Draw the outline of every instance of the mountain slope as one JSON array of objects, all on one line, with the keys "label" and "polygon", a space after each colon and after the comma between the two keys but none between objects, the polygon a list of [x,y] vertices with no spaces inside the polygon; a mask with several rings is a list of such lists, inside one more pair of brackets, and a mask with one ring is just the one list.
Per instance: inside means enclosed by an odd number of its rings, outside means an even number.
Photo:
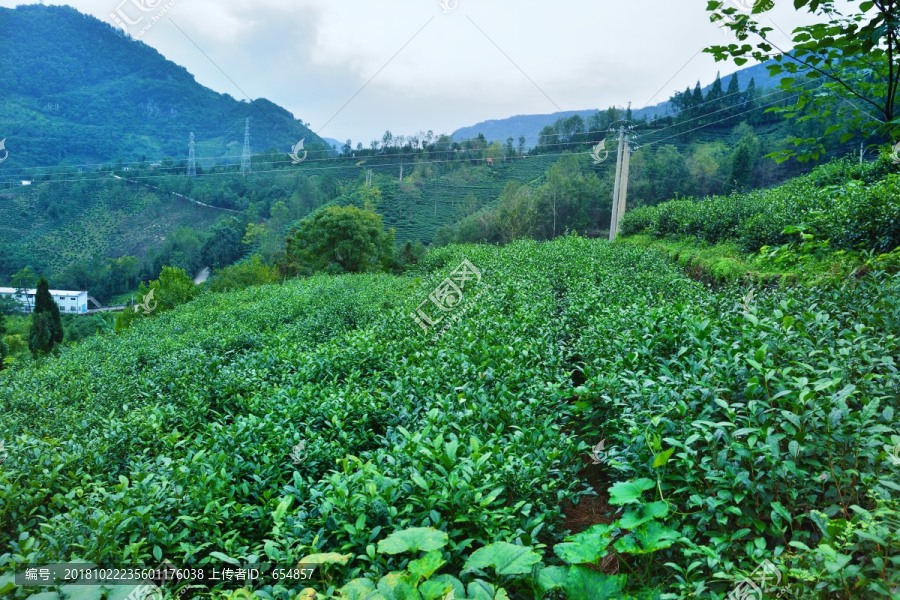
[{"label": "mountain slope", "polygon": [[5,90],[0,102],[0,138],[5,138],[10,157],[0,170],[3,179],[28,175],[28,167],[83,163],[152,160],[167,157],[183,159],[187,156],[189,133],[196,133],[198,157],[199,163],[239,162],[243,143],[244,119],[251,118],[251,148],[255,153],[271,148],[286,149],[304,137],[308,151],[326,150],[329,146],[284,109],[262,98],[249,103],[201,86],[187,70],[171,62],[145,43],[130,39],[106,23],[68,7],[32,5],[0,10],[0,32],[4,39],[4,53],[0,54],[0,89]]}]

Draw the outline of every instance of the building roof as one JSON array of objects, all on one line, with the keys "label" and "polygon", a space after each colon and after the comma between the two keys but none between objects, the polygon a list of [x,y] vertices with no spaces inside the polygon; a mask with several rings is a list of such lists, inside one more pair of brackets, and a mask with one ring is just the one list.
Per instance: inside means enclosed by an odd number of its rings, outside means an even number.
[{"label": "building roof", "polygon": [[[49,291],[51,295],[58,296],[76,296],[87,293],[86,291],[52,290]],[[17,294],[17,288],[5,287],[0,287],[0,293],[5,294]],[[36,289],[26,289],[26,293],[32,295],[36,293]]]}]

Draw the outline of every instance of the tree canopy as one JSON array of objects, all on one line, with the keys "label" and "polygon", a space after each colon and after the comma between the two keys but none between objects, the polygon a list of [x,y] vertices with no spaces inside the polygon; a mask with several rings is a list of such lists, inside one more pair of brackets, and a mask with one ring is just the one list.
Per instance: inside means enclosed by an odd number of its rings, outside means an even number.
[{"label": "tree canopy", "polygon": [[709,0],[707,7],[711,21],[719,22],[735,32],[739,42],[705,49],[719,61],[732,59],[740,66],[753,59],[763,62],[771,60],[770,75],[783,75],[781,89],[794,95],[796,102],[791,105],[772,109],[800,122],[817,121],[824,125],[821,135],[791,136],[788,140],[795,149],[785,149],[776,156],[781,160],[796,157],[802,160],[817,159],[825,153],[825,138],[839,137],[842,144],[857,137],[875,144],[888,140],[898,127],[896,111],[897,91],[900,84],[900,4],[895,0],[847,0],[854,10],[845,13],[835,0],[794,0],[794,9],[817,17],[817,23],[795,28],[791,34],[791,48],[784,47],[777,41],[782,32],[763,24],[763,17],[774,8],[774,0],[757,0],[749,11],[718,0]]},{"label": "tree canopy", "polygon": [[385,231],[381,216],[371,211],[351,206],[329,206],[318,211],[300,222],[299,226],[286,240],[285,258],[282,264],[282,271],[287,275],[309,274],[319,271],[338,273],[354,273],[378,270],[389,267],[393,257],[394,230]]}]

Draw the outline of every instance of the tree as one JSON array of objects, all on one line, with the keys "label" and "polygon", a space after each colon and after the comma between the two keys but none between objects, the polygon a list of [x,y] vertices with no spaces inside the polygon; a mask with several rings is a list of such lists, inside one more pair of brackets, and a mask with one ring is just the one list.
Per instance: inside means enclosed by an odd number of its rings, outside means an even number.
[{"label": "tree", "polygon": [[753,186],[754,180],[754,171],[760,154],[760,142],[749,125],[743,123],[735,129],[735,137],[739,136],[739,140],[732,155],[729,182],[731,189],[738,191],[747,189]]},{"label": "tree", "polygon": [[129,327],[134,320],[142,316],[146,317],[170,310],[195,298],[199,293],[199,289],[187,272],[180,268],[164,266],[158,279],[152,281],[148,284],[141,283],[138,290],[138,305],[119,313],[116,319],[115,330],[120,332]]},{"label": "tree", "polygon": [[[795,148],[786,148],[774,155],[779,162],[793,158],[800,160],[817,159],[825,153],[825,139],[839,135],[842,144],[858,136],[883,140],[890,139],[897,129],[897,93],[900,88],[900,29],[898,23],[900,8],[895,0],[860,0],[854,11],[839,7],[837,0],[794,0],[795,10],[813,15],[819,22],[793,29],[790,49],[782,48],[778,37],[781,33],[761,24],[761,17],[774,8],[774,0],[761,0],[753,4],[752,11],[748,13],[719,0],[710,0],[707,7],[711,21],[721,21],[737,35],[741,43],[713,46],[706,49],[718,61],[733,59],[740,67],[752,58],[760,62],[773,61],[769,68],[770,76],[785,75],[780,81],[780,89],[797,98],[795,102],[775,109],[787,118],[800,122],[814,120],[827,124],[821,136],[792,137],[787,141]],[[845,0],[852,6],[858,0]]]},{"label": "tree", "polygon": [[[705,98],[706,106],[704,112],[713,113],[722,108],[722,99],[724,95],[720,74],[721,73],[717,72],[716,78]],[[716,120],[721,117],[717,117],[712,120]]]},{"label": "tree", "polygon": [[507,243],[531,234],[535,213],[535,205],[532,191],[527,187],[516,181],[509,181],[500,195],[497,211],[497,226],[503,243]]},{"label": "tree", "polygon": [[270,209],[270,223],[272,231],[279,232],[287,222],[290,216],[290,211],[287,205],[284,201],[279,200],[272,205]]},{"label": "tree", "polygon": [[30,306],[30,302],[27,298],[27,291],[33,287],[38,278],[37,276],[31,268],[26,266],[11,276],[11,285],[16,291],[16,295],[25,297]]},{"label": "tree", "polygon": [[278,281],[279,275],[276,267],[265,264],[259,255],[254,255],[247,260],[224,268],[216,272],[208,284],[212,292],[221,292],[239,289],[259,285],[274,283]]},{"label": "tree", "polygon": [[354,193],[351,197],[365,210],[374,212],[381,203],[383,198],[382,192],[379,186],[373,185],[367,186],[362,184]]},{"label": "tree", "polygon": [[245,226],[243,222],[236,217],[230,217],[218,223],[212,229],[201,250],[202,264],[214,269],[228,265],[240,258],[243,253],[242,239]]},{"label": "tree", "polygon": [[63,342],[64,334],[59,309],[52,297],[49,290],[49,284],[45,278],[41,277],[38,282],[35,297],[35,303],[29,337],[29,348],[34,356],[48,354],[55,345]]},{"label": "tree", "polygon": [[535,216],[536,223],[535,232],[537,237],[548,239],[555,237],[560,234],[567,228],[584,231],[597,228],[601,213],[608,205],[603,198],[600,182],[592,171],[587,157],[582,155],[567,155],[553,165],[547,172],[547,182],[536,191]]},{"label": "tree", "polygon": [[21,312],[21,304],[13,298],[4,295],[0,295],[0,315],[4,316]]},{"label": "tree", "polygon": [[415,242],[407,241],[404,245],[397,257],[397,263],[394,271],[401,272],[408,267],[419,263],[424,256],[426,252],[424,245],[420,242]]},{"label": "tree", "polygon": [[725,95],[726,100],[725,105],[731,108],[727,113],[731,116],[735,115],[740,111],[739,107],[741,103],[740,85],[737,73],[734,73],[730,79]]},{"label": "tree", "polygon": [[45,313],[33,315],[31,327],[29,331],[28,344],[29,349],[35,357],[49,354],[53,347],[52,334],[49,315]]},{"label": "tree", "polygon": [[6,315],[0,310],[0,370],[3,370],[5,366],[4,360],[9,353],[9,349],[4,340],[4,336],[6,332],[6,325],[5,323]]},{"label": "tree", "polygon": [[700,82],[698,80],[693,91],[691,99],[692,116],[696,116],[698,114],[702,111],[702,106],[704,99]]},{"label": "tree", "polygon": [[324,271],[334,273],[353,273],[389,269],[393,259],[394,230],[385,231],[381,216],[373,212],[351,206],[329,206],[300,221],[299,228],[287,237],[284,261],[280,265],[282,273],[288,276]]}]

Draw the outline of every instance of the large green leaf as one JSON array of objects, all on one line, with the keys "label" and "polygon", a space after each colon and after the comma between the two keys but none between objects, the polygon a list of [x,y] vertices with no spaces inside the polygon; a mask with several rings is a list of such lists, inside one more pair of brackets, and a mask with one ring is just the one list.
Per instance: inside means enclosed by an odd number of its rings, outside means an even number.
[{"label": "large green leaf", "polygon": [[348,600],[362,600],[368,596],[371,592],[375,591],[376,587],[374,583],[366,579],[359,578],[350,581],[340,589],[341,598]]},{"label": "large green leaf", "polygon": [[624,529],[632,530],[649,521],[665,516],[668,512],[668,506],[666,502],[660,501],[647,504],[641,504],[636,507],[628,509],[617,522],[620,527]]},{"label": "large green leaf", "polygon": [[393,533],[378,543],[378,551],[384,554],[416,553],[422,551],[427,552],[440,549],[447,545],[449,541],[448,534],[433,528],[420,527],[407,529]]},{"label": "large green leaf", "polygon": [[568,600],[603,600],[617,598],[621,598],[621,592],[627,578],[623,575],[607,575],[589,568],[580,566],[570,568],[566,581],[565,589]]},{"label": "large green leaf", "polygon": [[620,539],[615,543],[615,547],[619,552],[629,554],[647,554],[670,547],[680,537],[677,531],[666,527],[656,522],[650,522],[643,525],[628,535]]},{"label": "large green leaf", "polygon": [[13,590],[17,587],[15,583],[15,574],[9,572],[9,574],[0,576],[0,594],[5,594]]},{"label": "large green leaf", "polygon": [[537,584],[538,596],[538,600],[542,598],[550,591],[564,588],[568,574],[568,567],[554,566],[549,566],[541,569],[538,575]]},{"label": "large green leaf", "polygon": [[353,558],[353,554],[342,554],[331,552],[329,553],[323,553],[308,555],[302,559],[301,558],[300,564],[309,565],[314,564],[318,565],[323,564],[333,564],[346,565]]},{"label": "large green leaf", "polygon": [[66,600],[101,600],[104,596],[108,588],[107,586],[93,585],[74,585],[73,584],[60,586],[60,591]]},{"label": "large green leaf", "polygon": [[553,549],[555,554],[564,561],[570,564],[576,564],[595,563],[603,556],[611,541],[612,526],[603,524],[597,524],[580,533],[566,538],[567,541],[556,545]]},{"label": "large green leaf", "polygon": [[621,505],[640,502],[640,498],[644,491],[648,490],[654,487],[655,483],[652,479],[643,478],[632,481],[615,483],[609,490],[610,497],[609,504],[614,505]]},{"label": "large green leaf", "polygon": [[240,566],[240,561],[221,552],[217,551],[212,551],[209,555],[214,558],[218,559],[220,561],[236,566]]},{"label": "large green leaf", "polygon": [[496,591],[492,585],[482,580],[475,580],[468,585],[466,599],[469,600],[494,600]]},{"label": "large green leaf", "polygon": [[409,580],[409,576],[405,573],[390,573],[380,579],[377,585],[377,591],[387,600],[422,600],[422,596]]},{"label": "large green leaf", "polygon": [[443,590],[440,596],[438,596],[438,600],[442,598],[451,590],[453,590],[455,598],[462,599],[466,596],[464,584],[458,579],[450,575],[438,575],[420,585],[420,591],[426,600],[433,600],[434,597],[429,597],[428,594],[436,593],[438,589]]},{"label": "large green leaf", "polygon": [[446,563],[440,550],[433,550],[420,559],[411,561],[407,569],[416,579],[428,579],[442,566]]},{"label": "large green leaf", "polygon": [[498,575],[502,576],[531,573],[533,565],[541,561],[541,555],[535,552],[529,547],[520,546],[504,542],[497,542],[475,551],[466,562],[462,572],[465,573],[493,567]]}]

